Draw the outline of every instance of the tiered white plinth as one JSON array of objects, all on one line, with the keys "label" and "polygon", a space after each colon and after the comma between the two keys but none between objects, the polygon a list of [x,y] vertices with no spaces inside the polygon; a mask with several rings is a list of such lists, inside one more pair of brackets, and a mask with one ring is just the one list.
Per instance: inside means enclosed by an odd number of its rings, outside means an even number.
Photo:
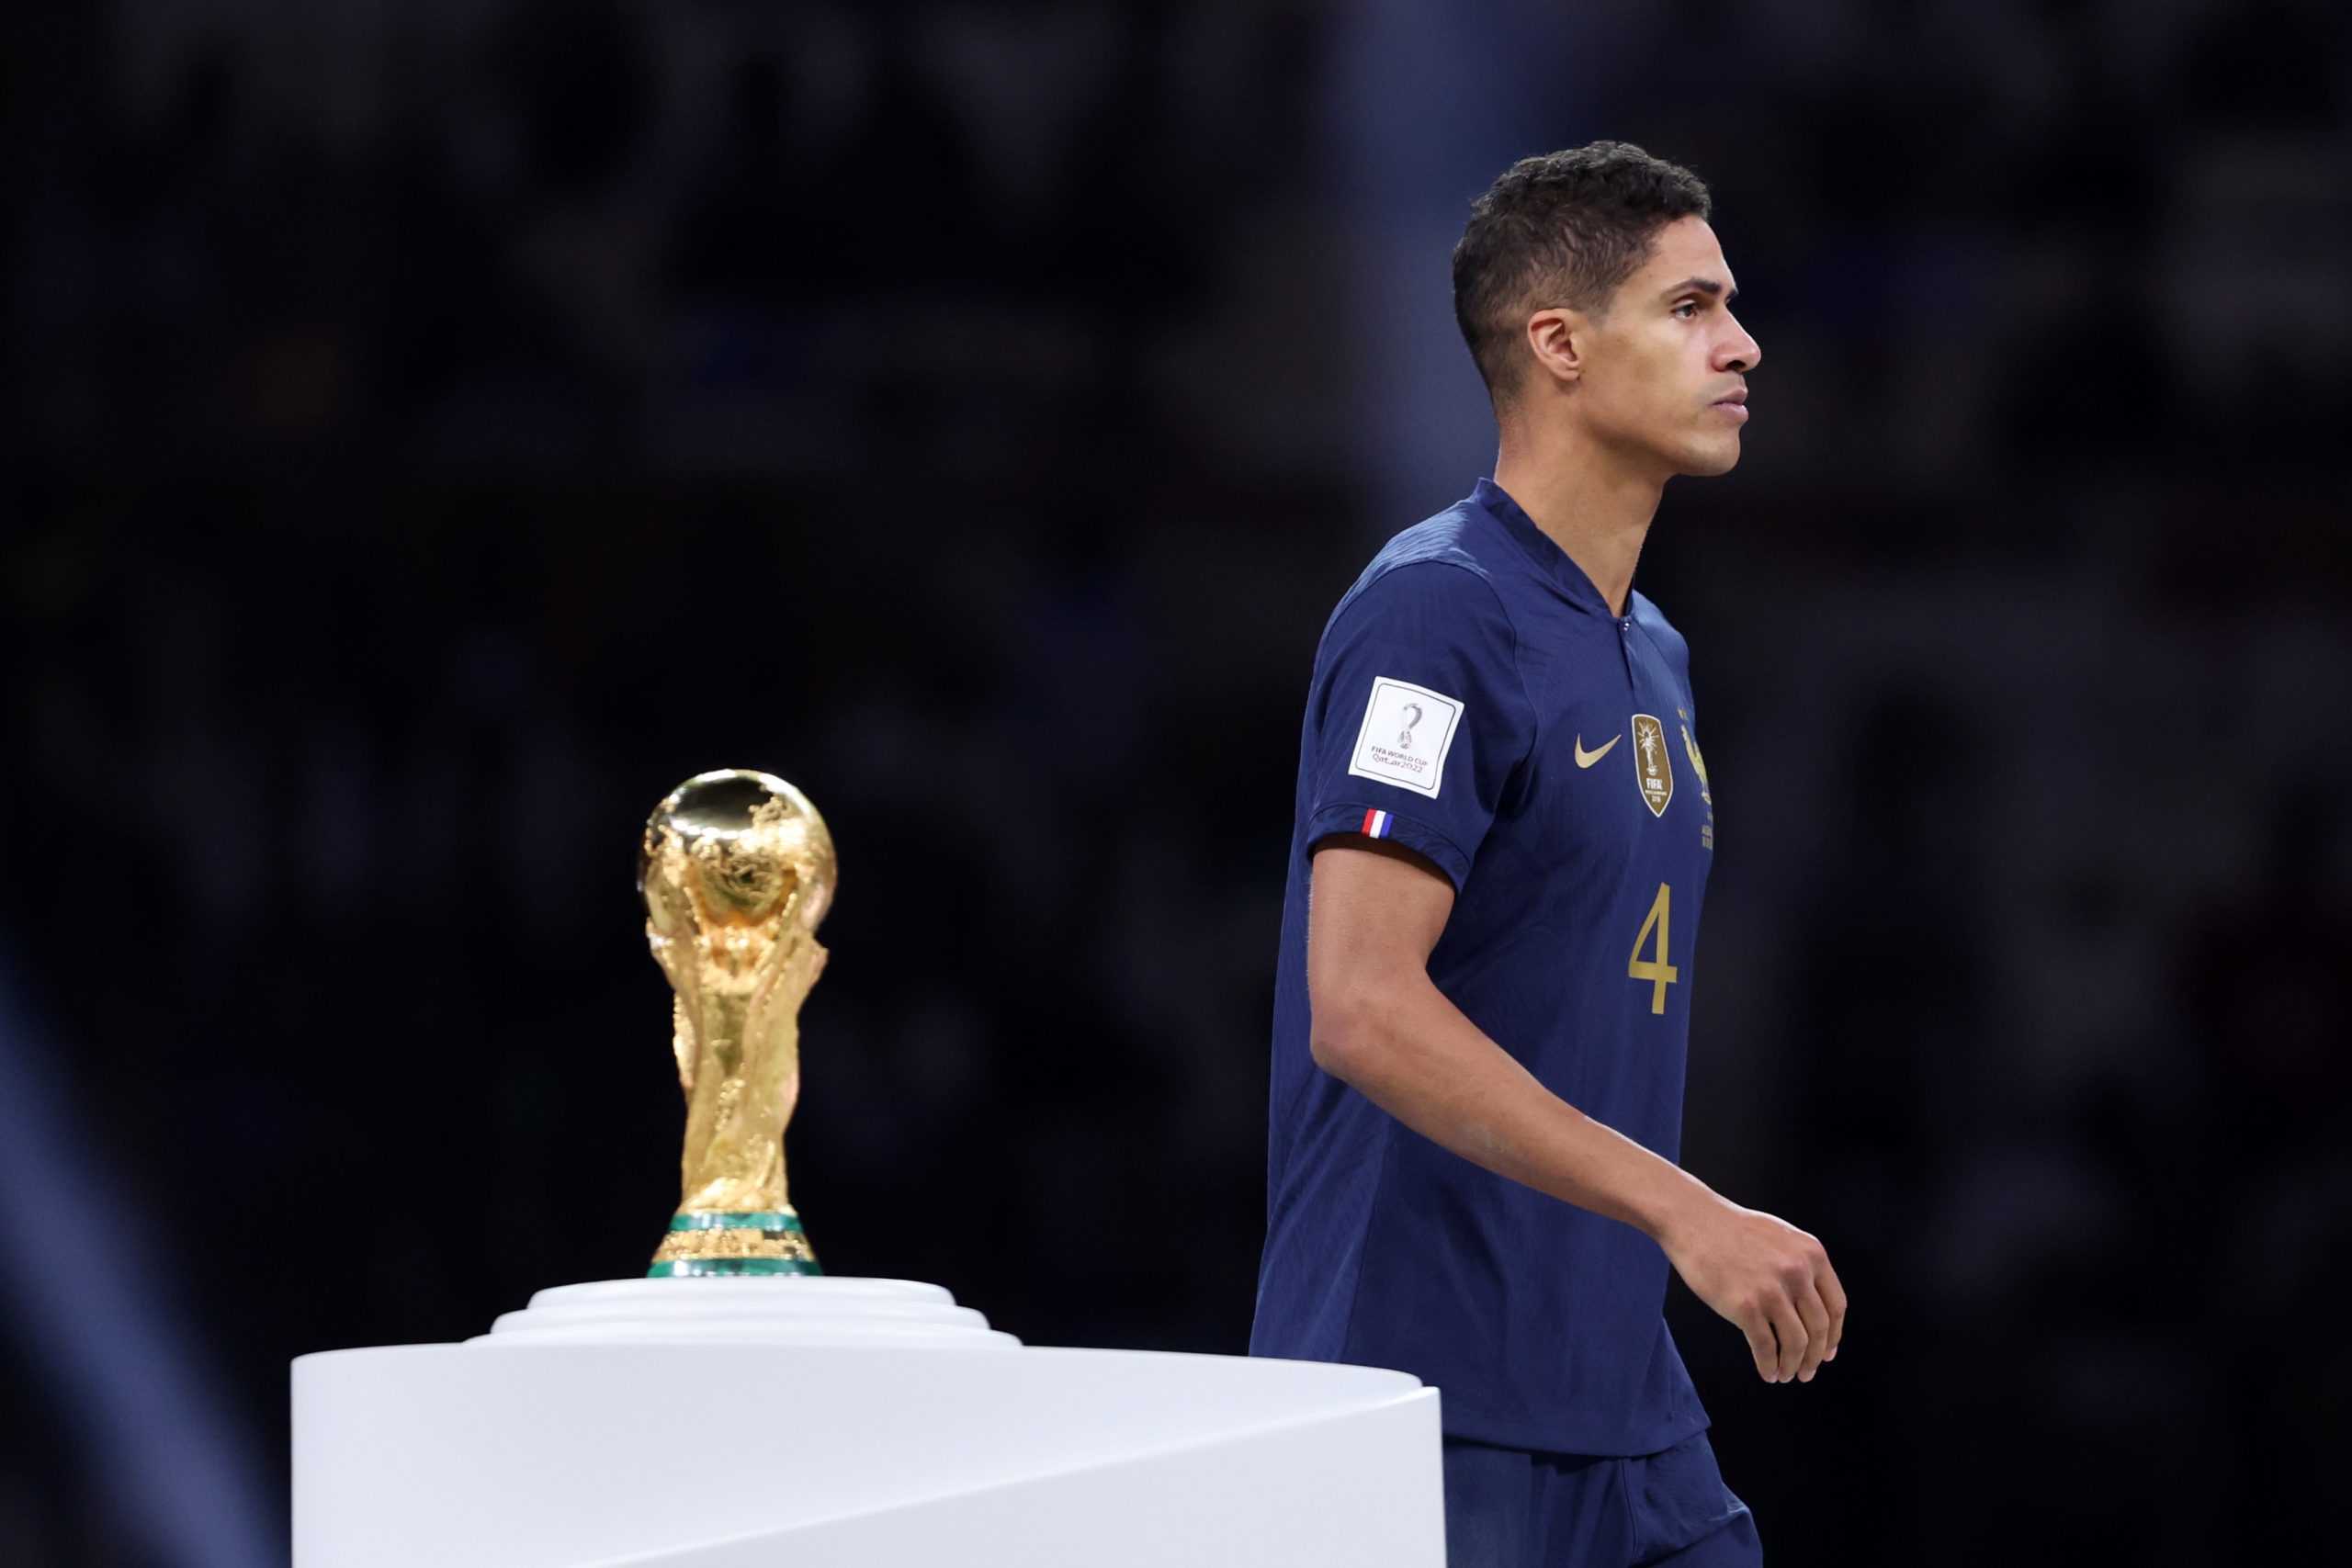
[{"label": "tiered white plinth", "polygon": [[831,1346],[918,1346],[1018,1348],[1014,1337],[990,1329],[983,1314],[956,1305],[952,1294],[942,1287],[914,1281],[819,1277],[616,1280],[539,1291],[526,1310],[501,1315],[489,1335],[467,1343],[495,1348],[557,1343],[669,1343]]},{"label": "tiered white plinth", "polygon": [[1442,1568],[1437,1393],[1408,1375],[1352,1367],[1158,1353],[1025,1348],[933,1285],[824,1278],[622,1280],[546,1292],[470,1343],[328,1352],[294,1364],[295,1568]]}]

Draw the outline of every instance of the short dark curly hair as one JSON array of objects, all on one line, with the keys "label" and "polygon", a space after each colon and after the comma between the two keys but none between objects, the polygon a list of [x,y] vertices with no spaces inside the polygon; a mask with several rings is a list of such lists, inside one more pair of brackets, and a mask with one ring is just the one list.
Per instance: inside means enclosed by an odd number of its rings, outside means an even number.
[{"label": "short dark curly hair", "polygon": [[1648,259],[1658,230],[1681,217],[1711,215],[1711,193],[1694,174],[1629,143],[1606,141],[1521,160],[1473,203],[1470,220],[1452,258],[1456,321],[1493,400],[1502,407],[1517,389],[1517,360],[1512,353],[1531,312],[1557,305],[1598,314],[1605,311],[1617,288]]}]

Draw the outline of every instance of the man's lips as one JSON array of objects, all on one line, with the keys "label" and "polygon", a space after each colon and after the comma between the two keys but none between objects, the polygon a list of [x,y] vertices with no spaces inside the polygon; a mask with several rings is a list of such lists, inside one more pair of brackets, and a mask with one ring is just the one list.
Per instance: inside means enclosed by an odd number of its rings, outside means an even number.
[{"label": "man's lips", "polygon": [[1740,388],[1713,401],[1711,406],[1724,412],[1734,419],[1736,423],[1745,423],[1748,416],[1747,406],[1747,393],[1746,388]]}]

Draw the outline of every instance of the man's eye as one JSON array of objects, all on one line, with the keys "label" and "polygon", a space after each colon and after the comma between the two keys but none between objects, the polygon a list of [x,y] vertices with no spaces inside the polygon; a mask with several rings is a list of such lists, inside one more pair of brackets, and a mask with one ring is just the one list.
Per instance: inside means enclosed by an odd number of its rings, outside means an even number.
[{"label": "man's eye", "polygon": [[1697,302],[1686,300],[1679,303],[1673,307],[1673,314],[1681,319],[1695,319],[1699,308]]}]

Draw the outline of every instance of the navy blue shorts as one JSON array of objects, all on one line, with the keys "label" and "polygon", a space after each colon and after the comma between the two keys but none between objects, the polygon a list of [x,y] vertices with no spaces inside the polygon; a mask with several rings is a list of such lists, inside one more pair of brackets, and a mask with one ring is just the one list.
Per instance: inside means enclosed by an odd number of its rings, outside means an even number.
[{"label": "navy blue shorts", "polygon": [[1535,1453],[1447,1437],[1442,1447],[1448,1568],[1755,1568],[1763,1559],[1752,1515],[1724,1483],[1704,1432],[1658,1453],[1632,1459]]}]

